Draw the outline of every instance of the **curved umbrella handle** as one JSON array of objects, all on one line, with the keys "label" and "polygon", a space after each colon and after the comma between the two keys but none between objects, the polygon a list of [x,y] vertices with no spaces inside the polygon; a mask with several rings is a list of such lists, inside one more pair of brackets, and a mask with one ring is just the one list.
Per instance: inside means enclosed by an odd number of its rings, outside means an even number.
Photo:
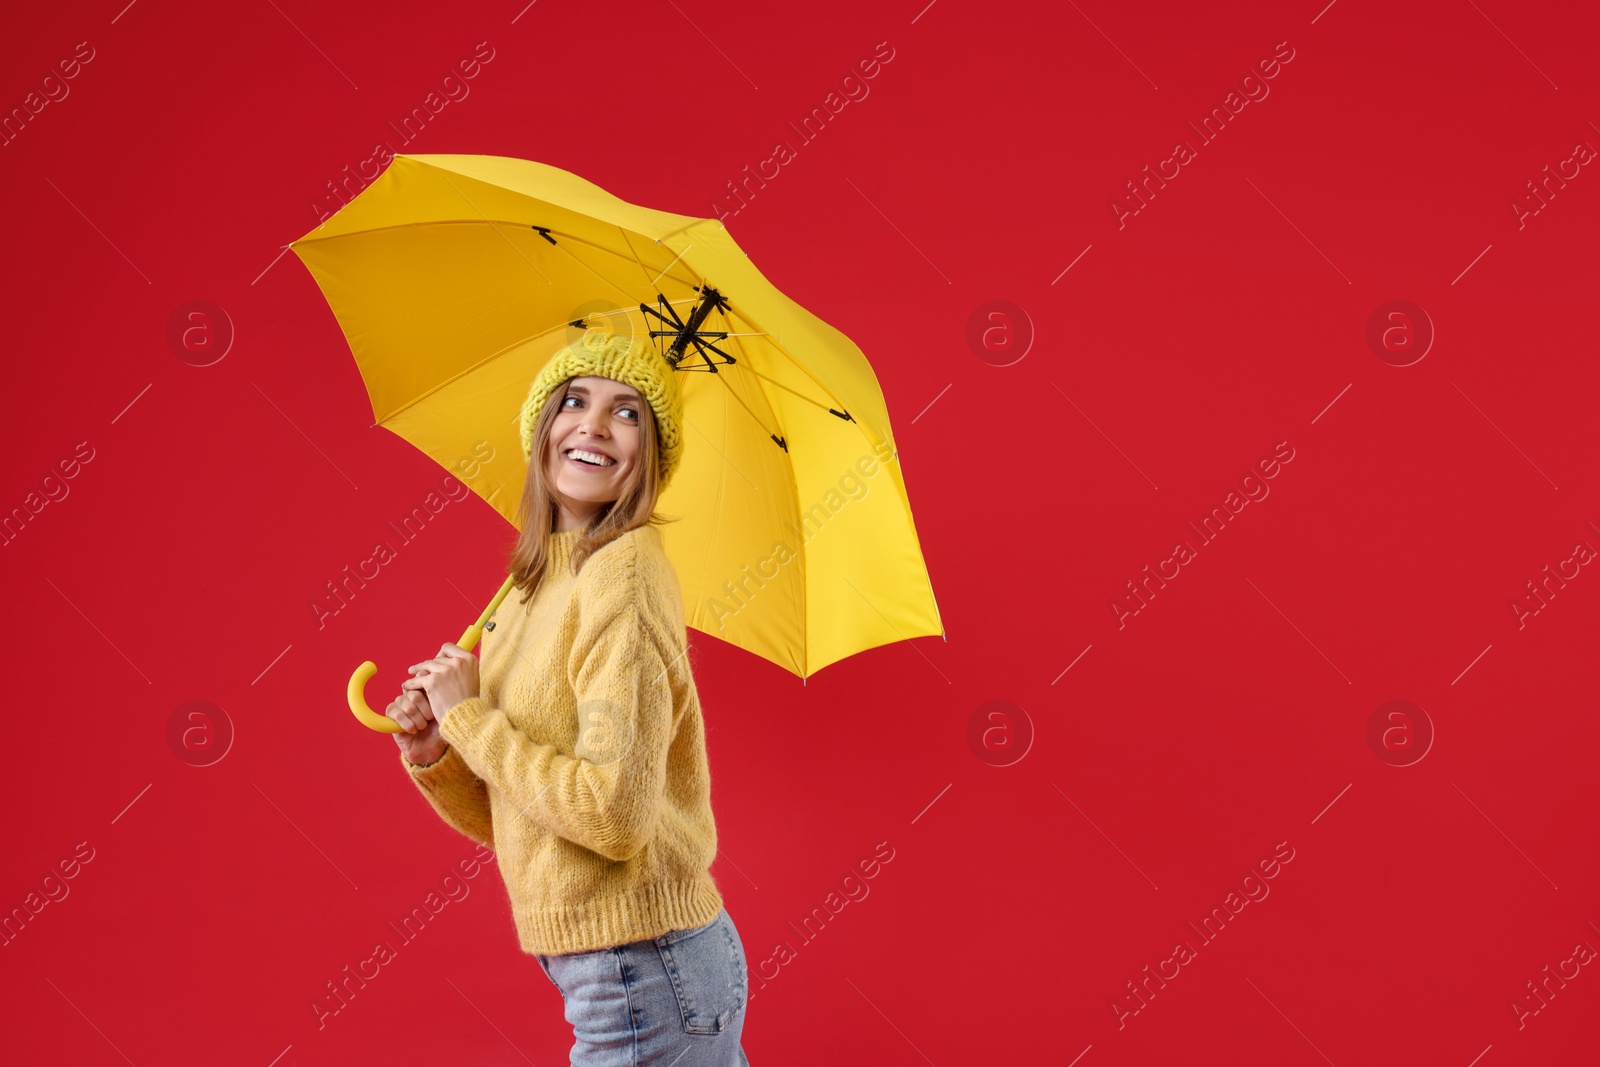
[{"label": "curved umbrella handle", "polygon": [[[403,728],[391,718],[373,711],[366,703],[364,692],[365,683],[378,671],[376,664],[369,660],[358,667],[350,678],[347,690],[347,697],[350,709],[359,722],[375,731],[393,734],[401,732]],[[485,625],[515,585],[515,576],[508,576],[494,598],[475,623],[468,627],[457,644],[469,652],[473,650],[481,637]]]}]

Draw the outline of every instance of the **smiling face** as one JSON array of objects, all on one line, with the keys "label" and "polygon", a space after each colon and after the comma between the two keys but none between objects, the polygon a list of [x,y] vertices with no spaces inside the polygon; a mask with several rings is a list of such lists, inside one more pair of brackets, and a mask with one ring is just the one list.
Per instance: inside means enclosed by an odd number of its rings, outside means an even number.
[{"label": "smiling face", "polygon": [[544,462],[547,477],[561,510],[558,533],[588,525],[598,509],[619,499],[638,463],[645,403],[633,387],[605,377],[588,376],[571,379],[550,429]]}]

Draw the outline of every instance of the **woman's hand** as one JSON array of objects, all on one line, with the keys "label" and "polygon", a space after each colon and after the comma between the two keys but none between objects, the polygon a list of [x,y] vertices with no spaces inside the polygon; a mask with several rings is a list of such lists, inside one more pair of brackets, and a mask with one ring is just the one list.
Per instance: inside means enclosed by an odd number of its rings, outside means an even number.
[{"label": "woman's hand", "polygon": [[403,727],[402,731],[394,735],[397,743],[406,759],[414,765],[432,764],[442,758],[448,746],[440,734],[438,724],[424,692],[416,690],[402,693],[386,710],[386,715]]},{"label": "woman's hand", "polygon": [[407,670],[415,676],[401,683],[403,692],[420,689],[424,691],[435,715],[440,718],[461,701],[479,695],[479,662],[473,655],[454,643],[446,643],[435,658],[413,665]]}]

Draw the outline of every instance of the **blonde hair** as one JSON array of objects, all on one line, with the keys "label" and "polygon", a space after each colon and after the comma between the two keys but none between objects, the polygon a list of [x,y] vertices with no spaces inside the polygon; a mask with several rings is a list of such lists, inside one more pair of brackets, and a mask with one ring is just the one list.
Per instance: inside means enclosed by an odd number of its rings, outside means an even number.
[{"label": "blonde hair", "polygon": [[[551,428],[567,395],[568,378],[552,391],[541,408],[534,426],[526,479],[518,514],[519,534],[509,559],[506,574],[516,576],[516,585],[525,600],[531,600],[542,581],[549,559],[548,545],[559,521],[559,505],[545,466]],[[661,490],[658,432],[654,412],[648,404],[639,405],[640,425],[638,462],[616,501],[602,506],[598,517],[580,534],[572,554],[572,572],[575,576],[592,553],[629,531],[648,525],[663,526],[679,520],[658,515],[655,510]]]}]

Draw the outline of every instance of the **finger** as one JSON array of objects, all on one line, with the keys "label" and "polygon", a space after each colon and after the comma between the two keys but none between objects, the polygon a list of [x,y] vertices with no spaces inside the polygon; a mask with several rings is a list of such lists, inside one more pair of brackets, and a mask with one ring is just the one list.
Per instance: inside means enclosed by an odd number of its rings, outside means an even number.
[{"label": "finger", "polygon": [[403,691],[396,701],[403,706],[410,706],[425,709],[431,708],[431,696],[428,692],[425,684],[411,686],[403,682]]},{"label": "finger", "polygon": [[394,704],[390,704],[384,712],[387,717],[391,718],[407,733],[415,733],[409,724],[415,714],[408,703],[395,700]]}]

